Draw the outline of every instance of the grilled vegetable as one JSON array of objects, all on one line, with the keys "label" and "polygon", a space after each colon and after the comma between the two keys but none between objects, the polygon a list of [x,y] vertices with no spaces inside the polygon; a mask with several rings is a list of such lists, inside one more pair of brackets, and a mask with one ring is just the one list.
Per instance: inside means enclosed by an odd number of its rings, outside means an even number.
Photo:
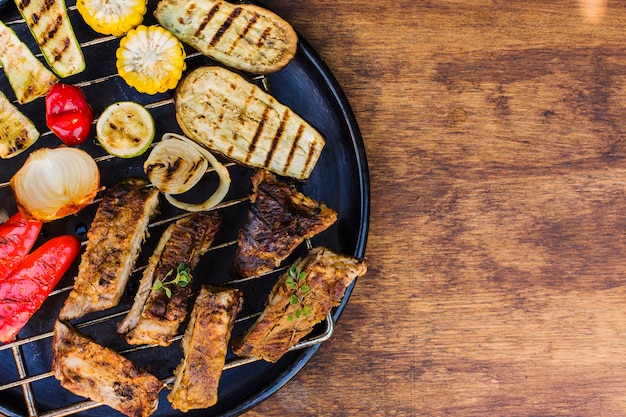
[{"label": "grilled vegetable", "polygon": [[92,110],[80,88],[69,84],[56,84],[51,88],[46,97],[46,124],[66,145],[73,146],[83,143],[89,135],[94,118]]},{"label": "grilled vegetable", "polygon": [[30,119],[18,110],[0,90],[0,158],[10,158],[15,156],[24,151],[38,140],[40,133]]},{"label": "grilled vegetable", "polygon": [[182,44],[169,32],[158,26],[148,26],[140,25],[135,29],[131,30],[121,39],[119,47],[116,52],[116,64],[119,75],[131,86],[141,93],[154,94],[175,88],[186,67],[185,60],[185,54]]},{"label": "grilled vegetable", "polygon": [[44,57],[52,69],[59,77],[64,78],[82,72],[85,68],[85,63],[81,48],[76,38],[69,18],[64,0],[15,0],[17,7],[42,51]]},{"label": "grilled vegetable", "polygon": [[61,218],[78,212],[91,203],[100,189],[100,173],[97,165],[93,158],[86,152],[78,148],[61,147],[53,149],[45,148],[39,149],[30,154],[25,163],[10,181],[19,210],[27,218],[47,222]]},{"label": "grilled vegetable", "polygon": [[18,37],[12,29],[0,22],[0,62],[4,68],[5,74],[20,104],[25,104],[45,95],[54,84],[58,82],[58,78],[39,61],[32,52]]},{"label": "grilled vegetable", "polygon": [[96,127],[97,138],[102,147],[110,154],[123,158],[129,158],[141,155],[148,149],[153,140],[155,132],[155,123],[149,111],[143,106],[135,102],[125,101],[114,103],[106,108],[99,118]]},{"label": "grilled vegetable", "polygon": [[[182,209],[195,212],[208,210],[221,202],[227,194],[230,187],[230,175],[228,169],[223,165],[207,150],[191,140],[183,136],[167,132],[151,152],[144,164],[144,171],[152,183],[163,193],[170,204]],[[181,194],[188,191],[198,183],[205,173],[209,163],[219,176],[219,185],[211,197],[201,203],[195,204],[187,203],[177,200],[171,194]]]},{"label": "grilled vegetable", "polygon": [[147,9],[147,0],[77,0],[76,5],[77,9],[87,24],[98,33],[116,36],[121,36],[130,30],[141,24]]},{"label": "grilled vegetable", "polygon": [[264,168],[277,174],[306,180],[310,175],[324,147],[325,140],[314,128],[291,110],[260,88],[234,73],[221,67],[211,66],[197,68],[188,74],[181,82],[174,97],[176,117],[183,132],[189,137],[209,148],[248,166]]},{"label": "grilled vegetable", "polygon": [[26,257],[34,244],[38,236],[42,226],[42,222],[31,220],[27,220],[18,211],[6,221],[0,225],[0,281],[10,274]]},{"label": "grilled vegetable", "polygon": [[50,239],[32,252],[10,275],[0,281],[0,343],[5,343],[13,339],[35,312],[39,309],[50,293],[71,265],[80,252],[80,243],[74,235],[65,235]]},{"label": "grilled vegetable", "polygon": [[268,10],[254,5],[244,4],[235,5],[221,0],[162,0],[158,3],[155,15],[160,24],[171,32],[183,42],[198,49],[201,53],[233,68],[259,74],[273,73],[284,67],[295,55],[298,40],[295,31],[287,22]]}]

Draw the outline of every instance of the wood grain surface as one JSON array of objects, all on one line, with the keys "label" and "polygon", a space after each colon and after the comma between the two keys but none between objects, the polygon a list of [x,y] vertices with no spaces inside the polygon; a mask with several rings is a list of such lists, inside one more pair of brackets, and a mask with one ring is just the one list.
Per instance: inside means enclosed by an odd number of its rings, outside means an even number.
[{"label": "wood grain surface", "polygon": [[367,250],[369,273],[360,279],[330,341],[324,344],[305,368],[280,391],[249,412],[248,416],[626,416],[626,92],[626,3],[619,1],[442,1],[266,0],[265,4],[287,19],[323,57],[344,90],[358,120],[367,151],[371,177],[371,226]]}]

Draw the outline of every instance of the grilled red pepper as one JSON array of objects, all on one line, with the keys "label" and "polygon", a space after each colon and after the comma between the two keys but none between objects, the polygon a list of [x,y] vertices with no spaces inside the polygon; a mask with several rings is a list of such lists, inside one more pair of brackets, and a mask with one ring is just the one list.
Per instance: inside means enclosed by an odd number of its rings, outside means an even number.
[{"label": "grilled red pepper", "polygon": [[18,212],[12,216],[5,222],[0,225],[0,280],[4,279],[12,271],[24,260],[33,246],[38,236],[42,226],[41,222],[33,220],[27,220]]},{"label": "grilled red pepper", "polygon": [[74,235],[63,235],[51,239],[43,244],[28,255],[21,265],[5,278],[0,281],[0,343],[5,343],[13,339],[31,317],[40,307],[80,252],[80,243]]},{"label": "grilled red pepper", "polygon": [[66,144],[71,146],[83,143],[89,135],[94,118],[92,109],[87,102],[83,92],[79,87],[67,84],[57,83],[50,90],[46,96],[46,125]]}]

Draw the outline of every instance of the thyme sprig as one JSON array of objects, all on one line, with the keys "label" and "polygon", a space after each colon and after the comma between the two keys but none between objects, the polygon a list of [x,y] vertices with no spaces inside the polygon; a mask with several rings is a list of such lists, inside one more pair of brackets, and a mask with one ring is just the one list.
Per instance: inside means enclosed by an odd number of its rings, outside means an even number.
[{"label": "thyme sprig", "polygon": [[293,315],[288,315],[287,317],[288,321],[293,321],[295,314],[295,319],[299,319],[301,317],[308,317],[312,312],[311,306],[303,304],[304,297],[310,292],[310,287],[305,281],[307,274],[306,272],[301,270],[298,266],[294,264],[288,269],[287,274],[286,285],[291,289],[296,291],[289,298],[290,305],[297,305],[298,307]]},{"label": "thyme sprig", "polygon": [[[186,287],[191,280],[190,269],[186,267],[184,263],[180,263],[176,269],[172,268],[163,278],[162,280],[156,280],[151,288],[153,290],[157,291],[162,289],[165,291],[167,298],[171,298],[172,292],[170,286],[175,285],[182,287]],[[168,281],[167,278],[173,275],[175,271],[176,275]]]}]

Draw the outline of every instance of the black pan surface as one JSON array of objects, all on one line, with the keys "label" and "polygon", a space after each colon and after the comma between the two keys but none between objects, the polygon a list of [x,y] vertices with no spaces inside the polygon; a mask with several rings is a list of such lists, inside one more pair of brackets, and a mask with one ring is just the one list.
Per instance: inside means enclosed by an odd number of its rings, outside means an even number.
[{"label": "black pan surface", "polygon": [[[309,181],[296,185],[307,195],[323,202],[338,212],[338,220],[331,228],[311,240],[313,246],[326,246],[336,251],[358,257],[364,257],[369,223],[369,179],[366,155],[356,120],[338,83],[316,52],[300,37],[297,55],[286,68],[268,77],[271,93],[318,129],[328,141]],[[0,387],[20,380],[15,354],[23,356],[26,376],[34,379],[29,385],[37,415],[44,415],[86,400],[65,390],[50,375],[52,325],[73,282],[78,260],[42,307],[19,334],[19,339],[29,342],[0,348]],[[105,39],[88,28],[69,0],[69,14],[87,62],[87,70],[62,82],[81,85],[97,117],[106,106],[116,101],[131,100],[147,105],[158,124],[155,142],[166,132],[181,132],[175,120],[171,102],[172,92],[151,96],[138,93],[116,75],[114,55],[119,39]],[[259,361],[225,370],[220,385],[218,404],[208,409],[189,412],[188,416],[233,416],[241,414],[274,393],[299,371],[320,347],[316,345],[288,353],[276,365]],[[247,208],[246,196],[250,193],[251,169],[234,164],[229,166],[232,182],[225,207],[218,208],[224,215],[225,221],[212,250],[203,257],[194,274],[194,283],[230,284],[233,278],[227,273],[235,248],[233,244]],[[132,276],[123,301],[116,308],[77,319],[76,325],[87,324],[79,330],[104,345],[115,349],[163,379],[169,378],[183,355],[178,342],[167,348],[132,350],[115,334],[115,327],[131,304],[140,272]],[[22,165],[31,151],[38,148],[60,146],[62,142],[45,127],[44,99],[17,107],[30,117],[43,135],[29,151],[12,159],[0,161],[0,218],[4,219],[17,210],[8,181]],[[91,137],[82,147],[98,160],[104,186],[109,186],[126,177],[143,177],[142,165],[147,155],[127,160],[106,157],[106,153],[95,144],[93,128]],[[244,292],[245,304],[239,317],[250,317],[261,310],[267,294],[281,271],[276,272],[258,279],[234,284]],[[45,224],[38,244],[56,235],[70,233],[77,234],[83,241],[96,208],[96,203],[77,215]],[[172,218],[184,213],[163,201],[160,213],[151,226],[137,266],[145,263],[161,232]],[[22,385],[0,391],[0,412],[10,416],[28,416],[29,412]],[[13,6],[0,11],[0,16],[34,51],[39,52],[30,34]],[[170,390],[161,391],[160,406],[154,416],[176,416],[184,414],[170,408],[166,396]],[[188,48],[187,69],[215,63]],[[99,406],[77,413],[82,416],[111,416],[120,414],[105,406]],[[15,97],[3,72],[0,76],[0,89],[14,102]],[[252,324],[252,319],[243,319],[234,327],[233,338],[242,333]],[[333,310],[334,321],[338,319],[352,291],[350,286],[340,306]],[[153,24],[154,1],[150,1],[145,24]],[[203,185],[209,189],[216,184],[208,176]],[[294,257],[305,254],[304,245],[294,253]],[[202,198],[191,193],[188,199]],[[227,361],[235,358],[230,352]]]}]

